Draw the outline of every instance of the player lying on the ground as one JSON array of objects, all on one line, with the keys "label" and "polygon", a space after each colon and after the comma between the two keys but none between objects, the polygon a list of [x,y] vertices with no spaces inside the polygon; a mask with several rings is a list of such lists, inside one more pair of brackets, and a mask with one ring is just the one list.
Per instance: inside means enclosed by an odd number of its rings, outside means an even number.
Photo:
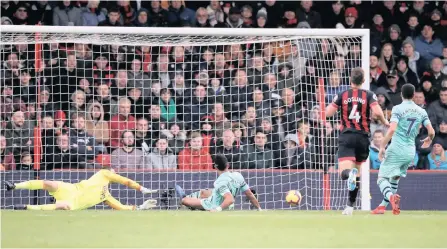
[{"label": "player lying on the ground", "polygon": [[382,109],[377,103],[377,96],[371,91],[362,89],[362,85],[365,80],[364,70],[360,68],[356,68],[351,71],[350,82],[351,86],[350,89],[337,94],[334,98],[332,103],[326,108],[326,117],[330,117],[334,116],[339,108],[341,109],[341,127],[340,135],[338,139],[339,144],[338,151],[338,159],[339,171],[341,179],[347,180],[348,196],[348,203],[342,214],[345,215],[352,215],[360,185],[360,170],[362,163],[366,161],[369,155],[370,116],[372,111],[373,115],[379,118],[384,125],[388,126],[389,122],[385,118]]},{"label": "player lying on the ground", "polygon": [[245,193],[245,194],[252,204],[261,212],[260,204],[246,183],[242,175],[238,172],[230,172],[228,169],[229,165],[225,155],[216,155],[214,158],[214,163],[218,173],[218,177],[214,183],[214,189],[210,190],[202,190],[195,192],[189,196],[185,196],[184,192],[177,184],[176,191],[181,198],[182,204],[190,208],[215,212],[227,209],[234,204],[234,198],[240,191]]},{"label": "player lying on the ground", "polygon": [[[181,186],[177,185],[175,185],[176,195],[181,199],[183,199],[185,197],[190,197],[202,199],[205,199],[211,196],[213,191],[213,189],[201,189],[197,191],[195,191],[187,195]],[[256,192],[254,189],[250,189],[253,195],[256,197]],[[231,205],[230,205],[228,209],[230,210],[233,209],[234,205],[235,204]],[[247,202],[251,200],[247,198]],[[194,208],[190,208],[191,210],[195,210]]]},{"label": "player lying on the ground", "polygon": [[[384,197],[383,202],[371,213],[375,214],[383,214],[389,202],[392,206],[393,214],[398,215],[400,212],[400,196],[396,194],[400,177],[405,177],[409,166],[412,162],[415,156],[416,151],[415,144],[415,140],[419,132],[421,124],[427,128],[428,132],[428,137],[423,140],[422,148],[428,148],[436,134],[431,124],[426,111],[414,103],[413,100],[415,89],[413,85],[406,83],[401,89],[402,103],[393,107],[391,117],[390,126],[385,137],[382,142],[379,152],[379,158],[382,162],[379,169],[379,173],[377,183]],[[391,143],[385,151],[385,149],[391,139]]]},{"label": "player lying on the ground", "polygon": [[27,181],[15,184],[5,180],[6,189],[9,191],[15,189],[21,189],[34,190],[43,189],[48,191],[50,195],[54,197],[56,201],[55,204],[39,205],[16,205],[13,209],[24,210],[81,210],[89,208],[98,204],[104,202],[115,210],[144,210],[152,208],[156,206],[156,200],[150,199],[145,201],[142,205],[138,206],[124,205],[114,198],[110,193],[108,188],[110,183],[118,183],[140,191],[144,194],[155,193],[158,191],[145,188],[132,180],[114,173],[112,169],[102,169],[88,179],[75,184],[58,181],[34,180]]}]

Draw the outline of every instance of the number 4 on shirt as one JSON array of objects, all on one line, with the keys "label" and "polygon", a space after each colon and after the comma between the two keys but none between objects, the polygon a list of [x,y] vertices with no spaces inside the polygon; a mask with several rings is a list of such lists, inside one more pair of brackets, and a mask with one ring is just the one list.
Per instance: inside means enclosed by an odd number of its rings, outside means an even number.
[{"label": "number 4 on shirt", "polygon": [[358,111],[357,110],[358,105],[354,104],[351,111],[349,117],[347,118],[351,119],[355,119],[357,123],[360,121],[361,116],[360,116]]}]

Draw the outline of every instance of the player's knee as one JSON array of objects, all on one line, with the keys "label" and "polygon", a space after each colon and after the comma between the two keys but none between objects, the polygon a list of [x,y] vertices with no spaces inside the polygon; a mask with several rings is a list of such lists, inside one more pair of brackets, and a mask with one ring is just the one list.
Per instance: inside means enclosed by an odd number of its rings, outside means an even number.
[{"label": "player's knee", "polygon": [[59,210],[71,210],[71,206],[67,203],[57,203],[56,205],[56,209]]},{"label": "player's knee", "polygon": [[205,190],[201,190],[200,195],[200,197],[201,199],[208,198],[210,195],[211,197],[212,191],[208,189],[203,189]]},{"label": "player's knee", "polygon": [[183,199],[182,197],[181,204],[187,206],[188,202],[188,198],[187,197],[184,197]]},{"label": "player's knee", "polygon": [[381,177],[380,177],[377,179],[377,185],[379,185],[384,181],[388,179]]}]

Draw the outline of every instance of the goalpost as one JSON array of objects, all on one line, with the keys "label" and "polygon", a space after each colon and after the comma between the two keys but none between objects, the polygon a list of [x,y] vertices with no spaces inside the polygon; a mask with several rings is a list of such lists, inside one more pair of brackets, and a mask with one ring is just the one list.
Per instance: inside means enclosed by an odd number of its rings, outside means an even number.
[{"label": "goalpost", "polygon": [[[346,204],[347,194],[346,186],[336,173],[337,122],[335,118],[325,122],[324,109],[335,94],[348,86],[350,70],[360,65],[365,71],[365,89],[369,89],[369,30],[345,29],[240,29],[95,27],[22,26],[1,26],[1,46],[2,62],[0,84],[2,130],[7,131],[15,113],[23,111],[27,125],[19,128],[28,132],[31,144],[19,144],[17,137],[6,137],[8,144],[3,150],[13,154],[17,164],[12,167],[3,165],[2,180],[22,181],[33,179],[43,179],[75,182],[86,179],[99,167],[94,158],[99,154],[113,153],[119,140],[111,127],[110,120],[121,112],[118,103],[123,96],[131,100],[130,115],[147,120],[151,136],[142,148],[136,138],[135,149],[141,151],[144,162],[136,162],[136,156],[121,156],[119,165],[113,165],[120,173],[138,181],[148,188],[168,190],[178,183],[188,192],[203,188],[211,188],[216,175],[211,166],[200,160],[186,165],[180,151],[191,148],[189,139],[178,135],[176,129],[184,130],[188,137],[192,131],[201,130],[204,138],[211,139],[210,145],[199,150],[204,156],[220,149],[219,143],[228,143],[224,130],[231,129],[234,139],[232,167],[244,175],[249,185],[255,189],[263,209],[334,210],[343,209]],[[86,141],[72,140],[71,130],[75,125],[70,116],[76,114],[87,117],[87,123],[97,125],[92,109],[103,114],[111,140],[106,139],[100,134],[86,132],[95,138],[94,152],[90,153],[88,147],[81,153],[79,149]],[[2,208],[9,208],[12,204],[45,203],[50,199],[42,192],[6,192],[2,186]],[[150,145],[161,135],[165,135],[175,160],[163,169],[148,162],[159,160],[162,156],[155,156],[157,144]],[[369,162],[363,164],[361,188],[357,209],[370,210]],[[124,203],[141,203],[144,197],[133,191],[112,185],[111,193]],[[290,207],[284,200],[284,194],[291,189],[299,189],[303,195],[303,200],[298,207]],[[63,154],[57,132],[68,133],[69,143],[76,143],[77,152]],[[20,162],[27,150],[34,158],[31,170],[26,170],[26,164]],[[164,104],[159,91],[167,87],[174,104]],[[49,123],[64,119],[67,126],[55,132]],[[250,209],[244,198],[237,198],[235,209]],[[262,130],[268,141],[256,137],[257,130]],[[128,128],[142,134],[137,124]],[[209,124],[213,127],[211,131],[204,131]],[[167,203],[168,208],[175,208],[173,203]],[[51,156],[61,153],[62,157]]]}]

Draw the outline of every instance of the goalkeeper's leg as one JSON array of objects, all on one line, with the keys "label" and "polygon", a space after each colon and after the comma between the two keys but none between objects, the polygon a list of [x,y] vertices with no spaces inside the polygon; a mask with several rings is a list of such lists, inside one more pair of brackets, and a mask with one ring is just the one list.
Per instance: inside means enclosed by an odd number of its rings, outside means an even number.
[{"label": "goalkeeper's leg", "polygon": [[36,180],[35,180],[32,180],[28,181],[22,182],[15,184],[8,181],[5,181],[5,186],[8,191],[16,189],[37,190],[41,189],[46,190],[49,192],[55,192],[58,190],[59,186],[59,182],[57,181]]},{"label": "goalkeeper's leg", "polygon": [[116,210],[145,210],[156,207],[156,205],[157,201],[152,199],[146,200],[143,204],[139,206],[131,205],[125,205],[120,202],[113,197],[114,196],[109,196],[105,202],[106,204]]},{"label": "goalkeeper's leg", "polygon": [[15,184],[5,180],[6,189],[9,190],[20,189],[33,190],[37,190],[41,189],[46,190],[56,199],[56,203],[52,204],[40,205],[20,205],[14,206],[14,209],[19,210],[40,210],[44,211],[57,210],[71,210],[73,206],[69,200],[73,195],[75,191],[73,184],[57,181],[35,180],[27,181]]},{"label": "goalkeeper's leg", "polygon": [[[54,204],[38,205],[24,205],[24,208],[22,208],[26,210],[43,211],[62,210],[71,210],[72,206],[68,201],[58,201]],[[21,206],[16,206],[13,208],[17,210],[19,209],[23,209],[19,207]]]}]

